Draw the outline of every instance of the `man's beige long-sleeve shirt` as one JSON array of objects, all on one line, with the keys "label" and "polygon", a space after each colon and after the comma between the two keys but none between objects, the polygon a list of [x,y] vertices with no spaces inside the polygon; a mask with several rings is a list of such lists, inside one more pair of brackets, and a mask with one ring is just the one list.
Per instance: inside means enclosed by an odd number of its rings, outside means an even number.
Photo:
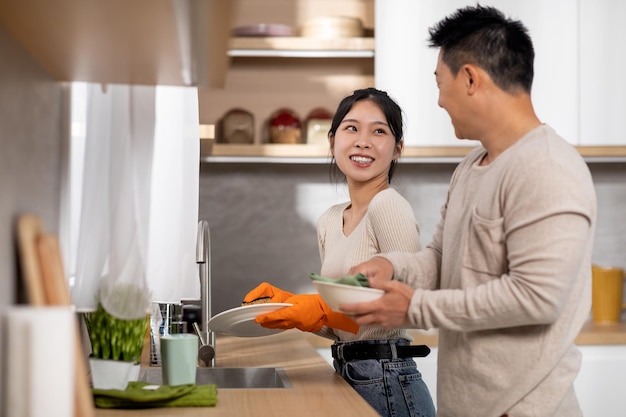
[{"label": "man's beige long-sleeve shirt", "polygon": [[395,278],[417,288],[411,302],[408,316],[415,328],[439,328],[438,387],[438,417],[496,417],[508,413],[510,417],[541,416],[575,417],[582,415],[572,386],[580,366],[580,353],[573,343],[589,313],[591,260],[596,218],[596,198],[590,171],[577,151],[546,125],[541,125],[523,137],[486,166],[478,165],[486,152],[482,147],[473,150],[459,165],[455,171],[433,240],[424,250],[412,255],[398,253],[385,256],[394,264]]}]

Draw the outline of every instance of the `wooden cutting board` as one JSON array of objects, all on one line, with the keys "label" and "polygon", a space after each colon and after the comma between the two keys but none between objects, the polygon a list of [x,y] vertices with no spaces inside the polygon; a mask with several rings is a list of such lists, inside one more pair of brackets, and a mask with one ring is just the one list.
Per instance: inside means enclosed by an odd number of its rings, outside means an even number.
[{"label": "wooden cutting board", "polygon": [[36,306],[45,306],[46,302],[37,247],[36,243],[38,236],[42,233],[43,229],[41,218],[31,215],[23,215],[18,218],[17,225],[17,235],[21,273],[26,292],[27,299],[30,304]]},{"label": "wooden cutting board", "polygon": [[[58,240],[54,235],[40,234],[37,239],[36,245],[41,268],[41,272],[43,280],[43,288],[46,300],[48,305],[71,306],[71,299],[69,289],[65,277],[60,248]],[[75,417],[90,417],[95,416],[93,398],[89,385],[87,369],[84,359],[84,355],[77,323],[75,333],[75,349],[76,353],[75,374],[75,380],[76,389],[75,396]]]},{"label": "wooden cutting board", "polygon": [[[65,276],[58,239],[52,235],[48,235],[44,233],[43,223],[39,217],[32,215],[20,215],[17,221],[17,235],[21,274],[24,281],[27,297],[30,304],[36,306],[71,306],[71,299]],[[75,417],[95,417],[95,410],[80,338],[77,323],[75,333],[75,354],[76,358],[75,373]]]}]

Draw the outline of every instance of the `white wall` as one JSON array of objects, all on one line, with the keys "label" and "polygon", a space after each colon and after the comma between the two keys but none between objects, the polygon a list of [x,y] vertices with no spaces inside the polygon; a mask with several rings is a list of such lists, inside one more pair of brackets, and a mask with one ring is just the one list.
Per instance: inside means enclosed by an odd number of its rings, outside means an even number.
[{"label": "white wall", "polygon": [[[405,136],[407,145],[418,146],[436,145],[455,146],[470,146],[467,141],[460,141],[456,139],[447,113],[436,106],[438,95],[434,74],[438,50],[427,47],[428,29],[457,9],[475,3],[464,0],[386,0],[376,2],[376,40],[375,81],[377,87],[386,90],[399,101],[406,113],[407,127]],[[479,3],[485,6],[493,6],[499,9],[508,17],[521,20],[528,29],[535,49],[535,74],[532,93],[534,103],[540,119],[554,127],[567,140],[575,144],[579,142],[578,75],[578,3],[570,0],[528,0],[524,1],[506,0],[486,0]]]}]

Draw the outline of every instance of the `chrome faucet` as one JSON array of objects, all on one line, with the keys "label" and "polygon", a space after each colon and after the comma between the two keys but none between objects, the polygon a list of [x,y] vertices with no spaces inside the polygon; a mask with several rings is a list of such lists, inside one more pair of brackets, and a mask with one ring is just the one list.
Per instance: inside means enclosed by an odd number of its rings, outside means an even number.
[{"label": "chrome faucet", "polygon": [[211,264],[210,241],[210,234],[208,222],[205,219],[198,222],[196,249],[196,261],[199,271],[201,299],[201,326],[199,329],[196,322],[194,328],[198,334],[200,341],[198,356],[199,360],[207,366],[215,366],[215,333],[208,328],[208,323],[211,317]]}]

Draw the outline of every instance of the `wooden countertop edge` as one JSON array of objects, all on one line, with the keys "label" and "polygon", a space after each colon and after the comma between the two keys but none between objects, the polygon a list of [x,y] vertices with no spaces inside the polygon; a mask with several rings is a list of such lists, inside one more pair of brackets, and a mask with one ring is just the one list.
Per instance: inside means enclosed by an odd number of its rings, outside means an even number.
[{"label": "wooden countertop edge", "polygon": [[[591,345],[626,345],[626,323],[604,324],[598,324],[591,322],[587,322],[580,333],[577,337],[575,343],[580,346]],[[435,348],[438,344],[438,334],[436,330],[426,331],[415,329],[411,329],[407,332],[414,338],[413,344],[423,344]],[[322,348],[329,347],[333,342],[329,339],[324,338],[313,334],[307,334],[307,341],[315,348]]]},{"label": "wooden countertop edge", "polygon": [[598,324],[591,322],[587,322],[578,336],[576,340],[576,344],[581,346],[584,345],[626,345],[626,323]]}]

